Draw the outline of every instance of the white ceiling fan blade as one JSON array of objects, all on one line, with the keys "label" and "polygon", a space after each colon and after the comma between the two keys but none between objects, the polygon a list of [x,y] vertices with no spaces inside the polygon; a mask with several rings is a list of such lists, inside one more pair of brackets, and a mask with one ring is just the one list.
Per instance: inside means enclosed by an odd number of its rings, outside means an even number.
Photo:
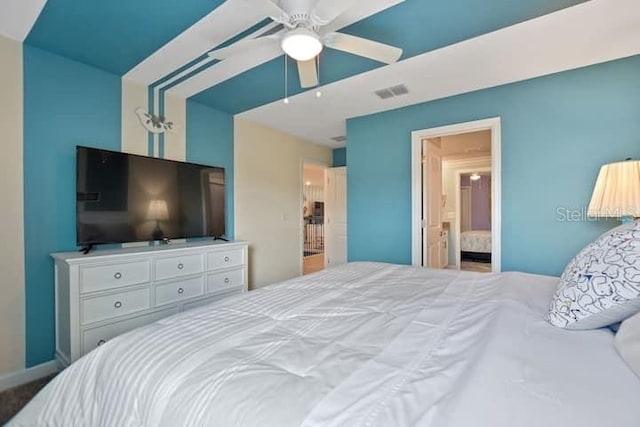
[{"label": "white ceiling fan blade", "polygon": [[209,57],[221,60],[244,53],[261,49],[266,47],[270,47],[279,42],[281,36],[273,34],[275,35],[266,36],[254,39],[246,39],[240,40],[227,47],[215,50],[208,53]]},{"label": "white ceiling fan blade", "polygon": [[307,88],[314,87],[318,85],[318,75],[316,65],[316,59],[314,58],[307,61],[297,61],[300,84],[302,88]]},{"label": "white ceiling fan blade", "polygon": [[357,1],[364,1],[362,0],[319,0],[311,12],[311,16],[314,23],[320,26],[322,26],[332,21],[352,6]]},{"label": "white ceiling fan blade", "polygon": [[324,44],[328,47],[357,55],[361,56],[389,64],[397,62],[403,52],[402,49],[392,46],[366,39],[342,33],[333,32],[326,34],[323,38]]},{"label": "white ceiling fan blade", "polygon": [[289,14],[284,10],[277,4],[270,0],[246,0],[244,1],[253,8],[258,8],[264,15],[269,17],[277,22],[284,23],[288,23],[290,18]]}]

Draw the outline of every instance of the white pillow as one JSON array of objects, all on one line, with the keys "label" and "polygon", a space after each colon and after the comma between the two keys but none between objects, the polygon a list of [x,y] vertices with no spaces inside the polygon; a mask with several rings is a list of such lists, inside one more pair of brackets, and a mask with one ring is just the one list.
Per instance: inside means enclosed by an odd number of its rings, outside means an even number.
[{"label": "white pillow", "polygon": [[584,248],[567,266],[561,277],[560,283],[551,303],[547,319],[553,326],[570,329],[589,329],[607,326],[625,319],[640,310],[640,220],[632,223],[622,225],[604,234]]},{"label": "white pillow", "polygon": [[615,337],[615,347],[632,370],[640,377],[640,312],[632,317],[623,322]]}]

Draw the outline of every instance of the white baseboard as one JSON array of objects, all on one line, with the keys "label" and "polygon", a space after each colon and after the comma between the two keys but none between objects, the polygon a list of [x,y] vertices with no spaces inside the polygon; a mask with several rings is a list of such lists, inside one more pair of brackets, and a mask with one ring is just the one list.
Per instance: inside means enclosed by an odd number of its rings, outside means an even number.
[{"label": "white baseboard", "polygon": [[48,362],[8,374],[0,375],[0,392],[24,384],[34,381],[60,371],[61,367],[59,363],[55,360],[53,360]]}]

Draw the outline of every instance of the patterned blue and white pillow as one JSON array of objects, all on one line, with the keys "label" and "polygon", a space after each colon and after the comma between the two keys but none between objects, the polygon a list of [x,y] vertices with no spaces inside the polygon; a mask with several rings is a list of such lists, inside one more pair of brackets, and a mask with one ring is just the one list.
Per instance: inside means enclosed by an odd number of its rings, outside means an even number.
[{"label": "patterned blue and white pillow", "polygon": [[559,286],[553,298],[547,318],[548,322],[554,326],[570,329],[589,329],[607,326],[623,320],[640,311],[640,220],[632,223],[622,225],[604,234],[584,248],[567,266],[562,274]]}]

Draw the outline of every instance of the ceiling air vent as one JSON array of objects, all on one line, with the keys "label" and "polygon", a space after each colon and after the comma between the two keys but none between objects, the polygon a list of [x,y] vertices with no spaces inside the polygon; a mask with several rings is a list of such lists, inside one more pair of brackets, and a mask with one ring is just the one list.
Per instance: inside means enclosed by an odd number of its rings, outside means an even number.
[{"label": "ceiling air vent", "polygon": [[408,94],[409,92],[406,86],[404,85],[399,85],[389,88],[389,90],[396,96],[398,96]]},{"label": "ceiling air vent", "polygon": [[382,99],[386,99],[396,96],[388,89],[381,89],[383,90],[379,90],[375,91],[375,94]]},{"label": "ceiling air vent", "polygon": [[401,84],[387,88],[382,89],[374,92],[376,95],[382,99],[388,99],[397,96],[404,95],[409,93],[408,88],[404,85]]},{"label": "ceiling air vent", "polygon": [[338,143],[344,142],[346,141],[346,137],[344,136],[336,136],[331,138],[332,140]]}]

